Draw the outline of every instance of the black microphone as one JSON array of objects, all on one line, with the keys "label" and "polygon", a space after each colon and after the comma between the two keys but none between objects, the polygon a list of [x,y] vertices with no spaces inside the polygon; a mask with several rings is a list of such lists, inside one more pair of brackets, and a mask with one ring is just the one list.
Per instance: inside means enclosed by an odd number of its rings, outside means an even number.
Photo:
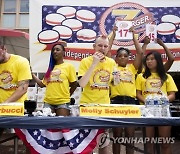
[{"label": "black microphone", "polygon": [[70,98],[70,105],[75,105],[75,99],[74,98]]},{"label": "black microphone", "polygon": [[34,112],[37,106],[37,102],[32,100],[25,100],[24,103],[24,107],[27,111],[27,114],[32,115],[32,112]]}]

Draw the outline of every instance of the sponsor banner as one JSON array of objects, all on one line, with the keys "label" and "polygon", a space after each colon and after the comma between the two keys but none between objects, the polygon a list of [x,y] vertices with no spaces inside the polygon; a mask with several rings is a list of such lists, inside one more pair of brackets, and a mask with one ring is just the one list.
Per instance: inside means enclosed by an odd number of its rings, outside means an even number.
[{"label": "sponsor banner", "polygon": [[[175,62],[169,71],[179,71],[180,65],[179,59],[180,45],[180,27],[179,29],[180,20],[180,0],[175,0],[173,2],[169,0],[164,1],[160,0],[152,3],[148,0],[139,0],[138,2],[134,0],[126,1],[123,0],[120,2],[116,0],[107,1],[103,0],[98,1],[92,0],[91,1],[79,0],[74,1],[72,0],[35,0],[30,2],[30,55],[31,65],[34,72],[45,72],[47,69],[49,61],[50,50],[53,44],[67,42],[67,46],[65,60],[72,63],[76,68],[78,70],[80,60],[85,57],[93,54],[93,44],[97,35],[109,35],[116,21],[130,21],[135,28],[139,40],[142,44],[146,34],[146,24],[155,24],[157,27],[157,37],[163,40],[175,56]],[[120,47],[125,46],[134,52],[135,50],[132,39],[116,39],[112,47],[113,52]],[[146,47],[151,50],[163,51],[162,54],[166,54],[159,45],[153,41]],[[119,29],[119,35],[123,37],[123,31]]]},{"label": "sponsor banner", "polygon": [[19,105],[14,106],[8,105],[0,105],[0,115],[3,116],[24,116],[24,105],[19,104]]}]

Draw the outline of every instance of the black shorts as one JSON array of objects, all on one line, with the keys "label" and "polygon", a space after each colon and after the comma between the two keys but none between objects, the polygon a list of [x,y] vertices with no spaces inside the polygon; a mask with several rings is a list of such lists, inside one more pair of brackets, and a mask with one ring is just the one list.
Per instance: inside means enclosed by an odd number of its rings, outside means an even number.
[{"label": "black shorts", "polygon": [[111,98],[111,104],[131,104],[136,105],[136,103],[135,98],[128,96],[118,96]]}]

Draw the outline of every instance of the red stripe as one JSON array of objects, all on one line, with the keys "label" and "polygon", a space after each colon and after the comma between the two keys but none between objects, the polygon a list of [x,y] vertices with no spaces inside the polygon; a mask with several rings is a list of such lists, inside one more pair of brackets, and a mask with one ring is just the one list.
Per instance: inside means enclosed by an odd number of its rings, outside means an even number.
[{"label": "red stripe", "polygon": [[180,36],[178,35],[175,36],[179,39],[180,39]]},{"label": "red stripe", "polygon": [[[88,145],[85,145],[86,147],[83,151],[78,154],[86,154],[92,152],[95,147],[96,147],[97,143],[97,136],[104,132],[104,129],[99,129],[96,134]],[[17,135],[23,142],[26,146],[27,147],[28,147],[31,153],[32,154],[38,154],[40,153],[35,150],[36,147],[31,146],[27,141],[25,134],[20,130],[22,129],[15,129],[15,131]],[[72,130],[69,129],[63,129],[62,132],[65,132],[63,133],[68,132]],[[71,154],[74,152],[71,152],[67,154]],[[52,131],[51,128],[50,131]],[[57,131],[57,130],[58,129],[54,130]],[[58,130],[61,131],[60,129]]]},{"label": "red stripe", "polygon": [[46,19],[46,22],[52,24],[61,24],[61,22],[56,22],[50,21]]},{"label": "red stripe", "polygon": [[68,17],[75,16],[75,13],[71,13],[73,14],[67,14],[65,15],[64,13],[64,16]]},{"label": "red stripe", "polygon": [[87,145],[85,149],[81,152],[81,154],[85,154],[89,153],[93,151],[97,144],[97,140],[96,140],[98,135],[104,133],[104,130],[103,129],[99,129],[96,135],[93,140],[88,144],[90,145]]},{"label": "red stripe", "polygon": [[14,129],[16,134],[23,142],[29,150],[30,150],[31,154],[40,154],[31,146],[32,145],[28,143],[26,139],[26,137],[23,132],[19,129]]},{"label": "red stripe", "polygon": [[81,17],[77,15],[77,19],[78,18],[85,21],[94,21],[96,19],[94,18],[88,18],[90,19],[82,17]]},{"label": "red stripe", "polygon": [[61,34],[61,37],[70,37],[71,35],[72,34],[69,35],[65,34]]},{"label": "red stripe", "polygon": [[62,129],[62,131],[61,129],[62,133],[66,133],[72,131],[69,129]]},{"label": "red stripe", "polygon": [[175,31],[175,29],[171,30],[163,31],[158,30],[159,33],[165,33],[163,34],[170,33],[171,33]]},{"label": "red stripe", "polygon": [[28,33],[16,30],[6,29],[0,29],[0,36],[6,36],[17,37],[21,37],[22,36],[29,40],[29,34]]},{"label": "red stripe", "polygon": [[87,37],[81,36],[77,36],[78,39],[88,40],[92,40],[93,38],[93,41],[96,37],[97,36],[93,37]]},{"label": "red stripe", "polygon": [[70,27],[74,30],[78,30],[82,28],[82,26],[78,27]]},{"label": "red stripe", "polygon": [[40,41],[53,41],[59,38],[59,35],[58,37],[47,39],[45,39],[39,38]]},{"label": "red stripe", "polygon": [[57,132],[61,131],[61,129],[46,129],[50,132]]}]

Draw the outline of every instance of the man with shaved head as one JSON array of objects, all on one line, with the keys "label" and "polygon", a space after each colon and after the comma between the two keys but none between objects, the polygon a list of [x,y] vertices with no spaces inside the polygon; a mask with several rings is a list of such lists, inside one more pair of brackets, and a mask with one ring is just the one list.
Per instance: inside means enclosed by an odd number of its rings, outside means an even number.
[{"label": "man with shaved head", "polygon": [[[113,59],[106,56],[109,50],[109,41],[107,37],[105,36],[98,36],[93,45],[94,50],[94,54],[93,55],[88,57],[81,60],[78,73],[79,83],[79,84],[83,89],[83,90],[81,95],[80,104],[86,105],[93,104],[110,104],[109,91],[109,86],[112,81],[113,77],[113,71],[116,66],[116,64],[114,60]],[[106,147],[99,149],[99,153],[105,154],[107,153],[108,154],[107,147],[106,145]]]}]

